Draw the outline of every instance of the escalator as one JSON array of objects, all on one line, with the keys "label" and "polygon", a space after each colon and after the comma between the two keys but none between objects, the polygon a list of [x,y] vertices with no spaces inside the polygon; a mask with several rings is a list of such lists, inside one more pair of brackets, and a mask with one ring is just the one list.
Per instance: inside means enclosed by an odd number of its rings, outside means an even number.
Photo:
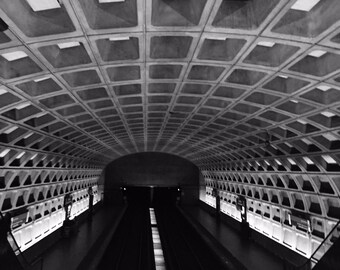
[{"label": "escalator", "polygon": [[[157,266],[157,269],[176,270],[210,270],[212,269],[225,270],[229,269],[225,262],[220,259],[208,246],[178,209],[176,205],[178,202],[178,188],[129,188],[124,189],[128,203],[128,207],[97,269],[103,269],[118,270],[122,269],[141,270],[152,270],[156,269],[155,262],[155,254],[160,252],[164,255],[165,265]],[[154,252],[151,227],[156,225],[151,226],[149,208],[154,208],[157,221],[157,225],[163,251],[158,250]]]}]

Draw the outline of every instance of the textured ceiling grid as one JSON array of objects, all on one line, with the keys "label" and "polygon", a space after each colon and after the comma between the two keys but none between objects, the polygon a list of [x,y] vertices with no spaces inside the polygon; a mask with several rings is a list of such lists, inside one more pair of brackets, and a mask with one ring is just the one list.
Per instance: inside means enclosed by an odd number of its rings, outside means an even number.
[{"label": "textured ceiling grid", "polygon": [[[141,151],[163,151],[186,157],[201,167],[208,178],[224,180],[238,171],[240,176],[245,177],[251,172],[270,179],[290,174],[298,186],[289,193],[292,208],[295,194],[308,192],[299,183],[301,177],[317,182],[310,194],[318,193],[317,199],[322,207],[322,215],[332,219],[339,215],[327,215],[330,203],[339,208],[339,162],[340,54],[340,3],[335,0],[322,0],[308,12],[291,9],[296,0],[221,1],[206,0],[186,1],[151,0],[142,1],[130,0],[119,3],[99,4],[97,0],[63,0],[61,8],[34,13],[24,0],[2,1],[0,3],[0,15],[10,28],[0,35],[0,79],[2,85],[0,95],[0,123],[1,151],[12,150],[4,155],[4,167],[9,168],[19,164],[22,168],[37,153],[57,160],[63,156],[77,159],[82,164],[88,162],[100,166],[120,156]],[[319,192],[320,180],[327,182],[332,187],[333,193]],[[14,61],[8,60],[9,53],[19,51],[26,53]],[[268,186],[268,190],[284,190],[288,185]],[[13,162],[24,151],[24,160]],[[304,198],[305,209],[309,209],[308,202]]]}]

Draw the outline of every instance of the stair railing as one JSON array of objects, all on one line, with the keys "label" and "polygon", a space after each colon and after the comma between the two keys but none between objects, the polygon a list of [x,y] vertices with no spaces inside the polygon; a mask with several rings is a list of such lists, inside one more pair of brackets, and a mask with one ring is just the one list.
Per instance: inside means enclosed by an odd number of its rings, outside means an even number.
[{"label": "stair railing", "polygon": [[[312,254],[309,259],[306,260],[306,262],[299,266],[295,267],[296,270],[310,270],[319,262],[322,257],[327,251],[329,247],[327,247],[326,242],[328,240],[333,236],[333,232],[340,226],[340,219],[337,223],[327,235],[321,243]],[[324,250],[321,250],[321,248],[324,248]]]}]

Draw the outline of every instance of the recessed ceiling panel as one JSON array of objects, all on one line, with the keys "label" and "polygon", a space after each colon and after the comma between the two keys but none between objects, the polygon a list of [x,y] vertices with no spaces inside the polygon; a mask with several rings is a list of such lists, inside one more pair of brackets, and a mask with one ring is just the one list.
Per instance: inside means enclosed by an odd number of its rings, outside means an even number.
[{"label": "recessed ceiling panel", "polygon": [[7,15],[16,25],[27,37],[37,37],[67,33],[73,32],[76,30],[68,13],[64,5],[61,5],[60,8],[56,8],[39,11],[34,11],[30,6],[27,1],[17,0],[13,0],[9,1],[0,1],[0,7]]},{"label": "recessed ceiling panel", "polygon": [[204,8],[207,0],[189,0],[185,1],[177,0],[172,1],[164,0],[152,0],[152,18],[151,22],[153,26],[158,26],[181,27],[195,26],[199,24],[202,14]]},{"label": "recessed ceiling panel", "polygon": [[137,4],[135,0],[126,0],[122,2],[100,3],[96,0],[78,0],[82,8],[86,18],[87,22],[91,29],[95,30],[117,28],[124,28],[137,26],[138,22]]},{"label": "recessed ceiling panel", "polygon": [[161,59],[165,58],[166,59],[183,58],[187,57],[190,46],[192,42],[193,38],[189,36],[151,36],[150,53],[150,58],[155,59]]},{"label": "recessed ceiling panel", "polygon": [[84,71],[80,71],[65,73],[61,75],[66,82],[67,82],[70,87],[76,87],[90,85],[101,83],[101,79],[100,79],[96,70],[82,70]]}]

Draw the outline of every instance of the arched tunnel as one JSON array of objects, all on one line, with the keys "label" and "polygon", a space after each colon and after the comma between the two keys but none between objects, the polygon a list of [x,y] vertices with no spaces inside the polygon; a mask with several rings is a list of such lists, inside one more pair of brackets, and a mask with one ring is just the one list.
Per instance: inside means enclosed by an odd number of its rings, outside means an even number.
[{"label": "arched tunnel", "polygon": [[282,270],[339,269],[340,197],[340,0],[0,0],[0,269],[194,269],[265,269]]}]

